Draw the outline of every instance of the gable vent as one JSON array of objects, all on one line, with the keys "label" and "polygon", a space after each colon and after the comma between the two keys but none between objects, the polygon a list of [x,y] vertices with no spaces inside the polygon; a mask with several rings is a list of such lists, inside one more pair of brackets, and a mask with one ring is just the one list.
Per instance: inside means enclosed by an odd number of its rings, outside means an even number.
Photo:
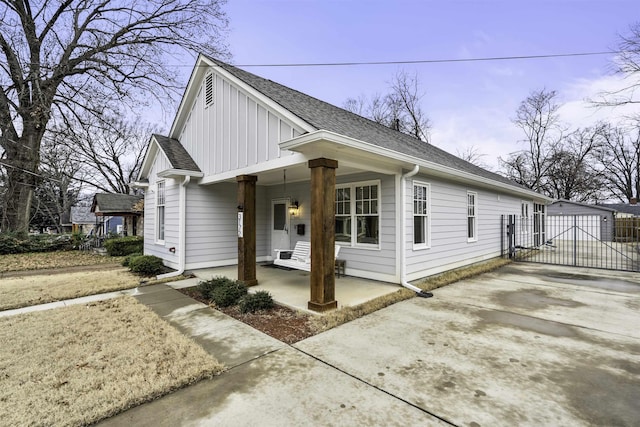
[{"label": "gable vent", "polygon": [[213,104],[214,102],[214,93],[213,78],[213,74],[211,73],[205,77],[205,106],[207,107]]}]

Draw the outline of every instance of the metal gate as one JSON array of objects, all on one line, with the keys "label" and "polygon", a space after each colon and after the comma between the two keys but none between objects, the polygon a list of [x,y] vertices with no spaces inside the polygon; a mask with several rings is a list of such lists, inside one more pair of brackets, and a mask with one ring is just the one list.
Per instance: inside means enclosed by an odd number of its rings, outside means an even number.
[{"label": "metal gate", "polygon": [[502,215],[502,255],[518,261],[628,271],[640,271],[640,218],[617,218],[611,221],[597,215],[566,215],[556,216],[534,215],[534,218],[526,218],[514,215]]}]

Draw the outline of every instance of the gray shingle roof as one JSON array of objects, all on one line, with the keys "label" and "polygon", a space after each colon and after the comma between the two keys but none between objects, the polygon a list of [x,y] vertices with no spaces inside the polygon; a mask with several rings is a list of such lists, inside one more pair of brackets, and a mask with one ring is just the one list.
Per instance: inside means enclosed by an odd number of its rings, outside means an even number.
[{"label": "gray shingle roof", "polygon": [[600,206],[604,206],[611,209],[624,213],[631,214],[635,216],[640,216],[640,205],[636,204],[635,205],[627,204],[603,204]]},{"label": "gray shingle roof", "polygon": [[92,224],[96,222],[96,216],[91,210],[91,206],[72,206],[70,212],[70,222],[73,224]]},{"label": "gray shingle roof", "polygon": [[173,168],[184,170],[201,172],[199,167],[178,140],[157,134],[153,134],[156,140],[166,155]]},{"label": "gray shingle roof", "polygon": [[95,193],[91,211],[95,212],[97,207],[100,212],[108,214],[111,213],[138,213],[133,210],[134,205],[143,198],[143,196],[139,196],[123,194],[109,193]]},{"label": "gray shingle roof", "polygon": [[430,144],[409,135],[397,131],[353,113],[267,79],[258,76],[207,56],[212,62],[268,97],[319,130],[327,130],[404,154],[412,156],[475,175],[508,184],[519,188],[523,187],[507,178],[474,165]]}]

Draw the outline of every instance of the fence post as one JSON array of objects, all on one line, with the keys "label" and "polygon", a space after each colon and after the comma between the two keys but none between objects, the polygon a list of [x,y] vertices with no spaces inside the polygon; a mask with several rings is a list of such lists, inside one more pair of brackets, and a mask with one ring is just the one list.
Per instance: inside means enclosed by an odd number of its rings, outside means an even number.
[{"label": "fence post", "polygon": [[577,266],[577,215],[574,215],[573,218],[573,266]]}]

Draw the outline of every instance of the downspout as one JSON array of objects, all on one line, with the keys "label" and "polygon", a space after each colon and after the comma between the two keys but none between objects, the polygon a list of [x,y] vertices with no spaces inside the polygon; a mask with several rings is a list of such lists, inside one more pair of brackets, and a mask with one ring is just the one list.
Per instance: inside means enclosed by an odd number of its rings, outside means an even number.
[{"label": "downspout", "polygon": [[401,239],[400,262],[400,270],[401,268],[400,277],[401,285],[410,290],[416,292],[416,295],[421,297],[428,298],[433,296],[433,294],[425,291],[409,283],[406,278],[406,272],[407,268],[406,263],[406,212],[403,210],[406,203],[406,179],[414,176],[420,171],[420,166],[416,164],[414,168],[409,172],[403,175],[401,179],[401,201],[402,205],[401,214]]},{"label": "downspout", "polygon": [[156,279],[163,279],[178,276],[184,273],[186,262],[186,186],[189,184],[191,176],[186,175],[184,178],[180,186],[179,203],[179,264],[177,270],[169,273],[158,275]]}]

